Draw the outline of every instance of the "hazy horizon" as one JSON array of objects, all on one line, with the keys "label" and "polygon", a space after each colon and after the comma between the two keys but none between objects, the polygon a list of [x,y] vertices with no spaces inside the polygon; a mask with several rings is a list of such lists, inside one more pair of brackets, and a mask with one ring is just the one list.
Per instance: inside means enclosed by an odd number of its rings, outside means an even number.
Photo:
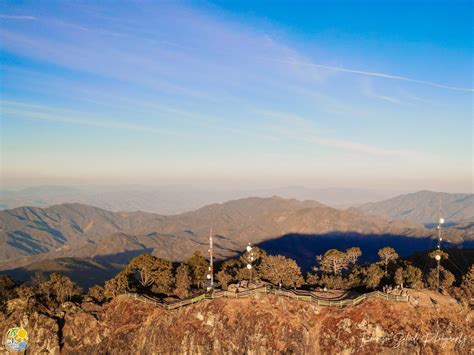
[{"label": "hazy horizon", "polygon": [[427,188],[409,189],[394,189],[373,187],[345,186],[329,185],[291,184],[283,185],[274,184],[270,185],[254,183],[238,185],[224,182],[216,184],[217,183],[179,183],[157,184],[150,183],[146,184],[134,183],[110,183],[106,182],[100,183],[70,183],[65,182],[54,184],[20,184],[4,185],[0,187],[0,191],[18,192],[23,190],[62,189],[80,189],[93,191],[122,190],[131,190],[135,189],[139,190],[156,189],[185,189],[206,190],[213,189],[223,191],[233,190],[238,191],[268,190],[289,189],[289,188],[328,191],[334,190],[343,191],[364,191],[383,192],[393,194],[405,194],[414,193],[422,191],[429,191],[439,193],[462,194],[473,194],[469,191],[453,190],[439,190]]},{"label": "hazy horizon", "polygon": [[160,185],[185,184],[236,189],[291,186],[417,191],[474,192],[473,182],[472,57],[472,3],[409,3],[397,2],[369,3],[333,2],[297,3],[283,1],[267,6],[265,2],[121,2],[119,7],[107,3],[26,1],[0,3],[1,108],[1,185],[6,189],[18,186],[59,185]]}]

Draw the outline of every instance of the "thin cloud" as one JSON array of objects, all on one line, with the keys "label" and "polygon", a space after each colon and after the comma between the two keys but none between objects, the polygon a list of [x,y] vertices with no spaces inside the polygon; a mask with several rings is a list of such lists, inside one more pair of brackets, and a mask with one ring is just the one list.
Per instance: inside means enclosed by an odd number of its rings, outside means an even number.
[{"label": "thin cloud", "polygon": [[[90,119],[76,116],[80,113],[74,113],[40,105],[4,100],[0,102],[0,107],[5,117],[8,114],[26,119],[59,122],[97,127],[100,128],[111,128],[162,134],[164,135],[189,138],[191,135],[181,132],[171,131],[148,125],[140,125],[123,122],[117,122],[96,118]],[[151,108],[158,108],[166,112],[174,113],[179,115],[186,116],[190,119],[195,119],[198,126],[211,130],[217,130],[222,132],[238,134],[247,137],[276,141],[278,139],[270,135],[258,134],[248,130],[234,127],[224,127],[218,123],[217,118],[189,112],[164,106],[156,105],[147,105]],[[196,121],[201,118],[207,120]],[[84,116],[89,116],[85,113]]]},{"label": "thin cloud", "polygon": [[384,95],[379,95],[381,94],[376,93],[370,79],[368,79],[363,83],[362,88],[362,92],[368,97],[375,98],[395,104],[399,105],[403,104],[400,99],[396,97]]},{"label": "thin cloud", "polygon": [[33,16],[12,15],[10,15],[0,14],[0,19],[17,20],[25,20],[27,21],[36,20],[37,18]]},{"label": "thin cloud", "polygon": [[[316,127],[311,121],[303,117],[285,113],[273,111],[259,110],[261,111],[255,111],[270,118],[276,119],[280,124],[277,126],[270,126],[268,129],[272,131],[278,138],[285,140],[290,140],[304,142],[307,144],[315,144],[351,153],[362,155],[368,155],[380,158],[401,158],[415,160],[424,160],[434,158],[430,153],[408,150],[401,150],[397,149],[393,150],[367,144],[346,140],[325,137],[321,135],[321,130]],[[297,118],[298,124],[294,125],[293,118]]]},{"label": "thin cloud", "polygon": [[186,135],[176,132],[161,129],[156,127],[144,125],[117,122],[93,119],[86,119],[68,116],[58,113],[57,114],[43,113],[35,111],[31,111],[20,109],[3,108],[2,111],[5,116],[7,114],[29,119],[45,121],[61,122],[65,123],[89,126],[103,128],[122,129],[134,131],[157,133],[170,136],[185,137]]},{"label": "thin cloud", "polygon": [[305,62],[274,59],[266,58],[273,61],[278,62],[289,64],[300,65],[325,69],[334,71],[341,72],[377,77],[393,80],[405,81],[438,88],[456,91],[469,92],[474,92],[474,88],[469,88],[457,87],[441,84],[429,81],[420,80],[407,77],[399,76],[383,73],[374,72],[357,70],[348,68],[331,66],[321,64]]}]

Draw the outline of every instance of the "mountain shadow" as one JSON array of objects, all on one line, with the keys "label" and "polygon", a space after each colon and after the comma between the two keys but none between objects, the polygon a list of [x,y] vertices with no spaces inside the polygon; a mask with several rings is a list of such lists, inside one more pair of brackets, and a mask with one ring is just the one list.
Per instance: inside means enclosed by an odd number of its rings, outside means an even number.
[{"label": "mountain shadow", "polygon": [[[373,262],[378,260],[378,249],[388,246],[393,247],[402,258],[411,255],[416,252],[421,252],[433,249],[436,245],[436,240],[429,238],[416,238],[391,234],[364,234],[353,232],[331,232],[323,234],[287,234],[280,237],[262,242],[256,245],[272,255],[280,254],[295,259],[304,272],[310,271],[316,262],[315,257],[323,254],[330,249],[337,249],[343,251],[351,247],[359,247],[363,253],[359,262]],[[474,242],[466,242],[458,244],[447,243],[443,242],[443,248],[454,247],[474,247]]]},{"label": "mountain shadow", "polygon": [[37,273],[47,278],[51,273],[56,272],[60,273],[69,277],[85,290],[94,285],[102,285],[108,280],[115,276],[118,272],[125,268],[129,261],[140,254],[153,252],[153,248],[146,248],[144,249],[128,251],[112,254],[98,256],[91,258],[84,258],[68,257],[38,261],[25,266],[13,269],[0,271],[0,275],[3,274],[7,275],[18,281],[25,282],[30,282]]}]

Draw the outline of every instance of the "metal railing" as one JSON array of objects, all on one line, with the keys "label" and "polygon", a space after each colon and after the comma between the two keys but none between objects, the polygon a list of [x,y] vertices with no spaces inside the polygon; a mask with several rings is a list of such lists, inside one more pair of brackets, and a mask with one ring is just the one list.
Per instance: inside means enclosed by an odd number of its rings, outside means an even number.
[{"label": "metal railing", "polygon": [[145,295],[140,295],[133,293],[127,293],[126,295],[138,300],[152,303],[168,310],[179,308],[205,300],[223,298],[232,298],[237,299],[250,297],[257,294],[267,294],[302,301],[308,302],[322,306],[339,307],[354,306],[367,299],[373,298],[377,298],[401,302],[408,302],[408,296],[396,295],[375,291],[361,295],[353,299],[343,299],[333,300],[316,296],[309,291],[295,290],[283,290],[274,288],[267,286],[263,286],[258,288],[246,290],[241,292],[234,292],[222,290],[209,293],[204,293],[192,298],[170,302]]}]

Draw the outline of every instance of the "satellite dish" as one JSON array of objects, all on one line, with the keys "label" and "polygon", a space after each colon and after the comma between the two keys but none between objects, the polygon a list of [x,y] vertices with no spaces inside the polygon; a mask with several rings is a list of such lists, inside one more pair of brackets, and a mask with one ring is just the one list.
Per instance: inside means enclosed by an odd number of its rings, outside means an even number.
[{"label": "satellite dish", "polygon": [[252,248],[249,244],[246,248],[247,252],[249,252],[253,249]]},{"label": "satellite dish", "polygon": [[247,264],[247,269],[249,269],[249,271],[252,267],[252,265],[251,264]]},{"label": "satellite dish", "polygon": [[207,277],[207,279],[210,279],[211,277],[212,276],[208,274]]},{"label": "satellite dish", "polygon": [[438,253],[435,257],[436,260],[439,261],[441,260],[441,257]]},{"label": "satellite dish", "polygon": [[440,224],[444,224],[445,220],[442,218],[440,218],[439,221]]}]

